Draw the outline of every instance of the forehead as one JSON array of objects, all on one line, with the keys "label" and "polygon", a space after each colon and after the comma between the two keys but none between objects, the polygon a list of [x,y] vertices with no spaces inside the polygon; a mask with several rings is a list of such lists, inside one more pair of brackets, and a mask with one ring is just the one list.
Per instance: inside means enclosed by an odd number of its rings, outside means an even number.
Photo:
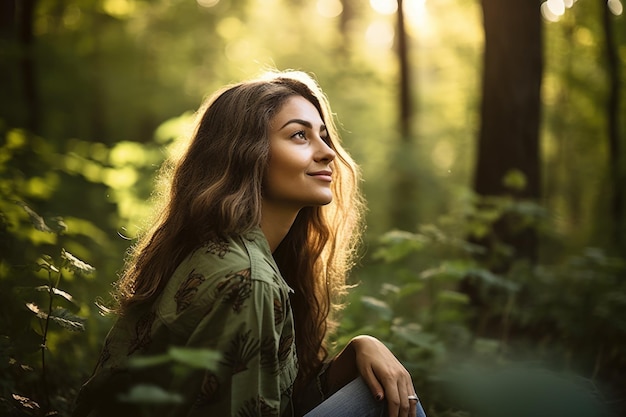
[{"label": "forehead", "polygon": [[283,125],[291,120],[299,120],[309,122],[315,128],[323,126],[323,120],[317,108],[308,100],[301,96],[290,96],[283,104],[273,118],[271,122],[271,128],[275,130],[280,129]]}]

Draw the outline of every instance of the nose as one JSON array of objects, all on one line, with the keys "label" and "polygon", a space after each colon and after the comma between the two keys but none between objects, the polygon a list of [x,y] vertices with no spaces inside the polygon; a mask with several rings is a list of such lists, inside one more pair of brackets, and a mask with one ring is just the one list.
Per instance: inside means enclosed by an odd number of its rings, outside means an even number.
[{"label": "nose", "polygon": [[335,159],[336,155],[335,151],[332,148],[325,140],[318,136],[318,148],[315,155],[315,160],[318,161],[332,162]]}]

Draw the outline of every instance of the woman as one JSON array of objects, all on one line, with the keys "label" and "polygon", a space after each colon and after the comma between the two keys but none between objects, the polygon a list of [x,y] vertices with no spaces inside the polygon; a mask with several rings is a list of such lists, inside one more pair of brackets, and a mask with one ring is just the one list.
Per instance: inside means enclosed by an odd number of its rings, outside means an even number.
[{"label": "woman", "polygon": [[[417,398],[409,374],[382,342],[367,336],[355,337],[338,355],[328,361],[324,338],[334,325],[331,319],[346,288],[345,281],[359,233],[362,205],[358,189],[359,175],[357,167],[340,144],[327,99],[311,77],[300,72],[282,72],[227,87],[213,96],[201,113],[197,128],[182,157],[171,166],[171,186],[158,220],[134,248],[117,288],[120,316],[108,336],[94,374],[80,391],[75,416],[136,414],[132,404],[122,400],[129,389],[141,383],[151,383],[179,396],[180,402],[151,408],[151,415],[194,416],[301,416],[357,377],[369,387],[372,407],[386,408],[391,416],[414,416]],[[172,346],[210,349],[222,354],[217,366],[209,371],[164,367],[143,369],[126,366],[129,358],[162,353]],[[329,408],[327,401],[314,412]]]}]

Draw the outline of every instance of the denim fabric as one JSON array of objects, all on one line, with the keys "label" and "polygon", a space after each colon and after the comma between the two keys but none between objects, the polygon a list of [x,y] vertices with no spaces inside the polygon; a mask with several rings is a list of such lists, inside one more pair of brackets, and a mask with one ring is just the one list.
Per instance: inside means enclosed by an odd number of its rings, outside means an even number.
[{"label": "denim fabric", "polygon": [[[386,401],[378,401],[374,398],[366,384],[361,378],[357,378],[342,388],[315,408],[305,415],[305,417],[388,417],[388,408]],[[418,401],[416,417],[426,417],[423,408]]]}]

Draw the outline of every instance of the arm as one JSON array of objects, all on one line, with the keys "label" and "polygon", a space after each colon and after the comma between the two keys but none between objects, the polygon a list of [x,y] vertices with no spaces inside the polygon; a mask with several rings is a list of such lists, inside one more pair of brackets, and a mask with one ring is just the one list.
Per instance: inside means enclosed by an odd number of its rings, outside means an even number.
[{"label": "arm", "polygon": [[361,376],[370,389],[374,397],[379,400],[387,399],[390,416],[414,416],[415,402],[409,401],[408,396],[415,393],[410,374],[387,347],[377,339],[370,336],[356,336],[346,346],[333,360],[328,370],[327,380],[329,391],[334,392],[358,376]]},{"label": "arm", "polygon": [[283,293],[269,284],[251,279],[247,270],[237,273],[235,278],[225,279],[217,288],[217,295],[211,310],[197,327],[188,344],[195,346],[202,345],[222,353],[222,357],[217,368],[206,373],[200,388],[200,394],[194,404],[194,415],[208,415],[233,416],[241,414],[250,415],[259,415],[270,410],[278,415],[284,407],[284,379],[291,377],[295,378],[295,365],[291,366],[291,344],[282,343],[285,336],[281,330],[282,326],[275,314],[275,304],[282,301]]}]

